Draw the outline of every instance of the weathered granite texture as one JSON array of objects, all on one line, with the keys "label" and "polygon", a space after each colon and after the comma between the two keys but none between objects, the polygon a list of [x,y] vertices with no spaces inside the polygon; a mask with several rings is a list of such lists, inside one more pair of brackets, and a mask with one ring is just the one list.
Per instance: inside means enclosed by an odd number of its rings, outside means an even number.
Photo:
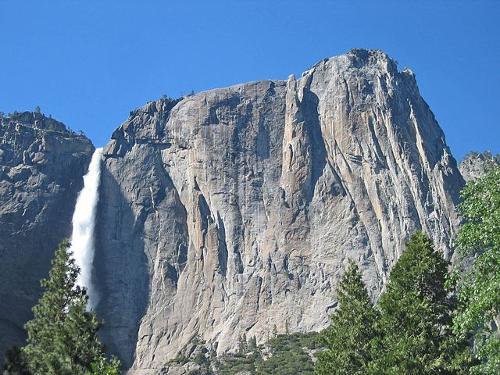
[{"label": "weathered granite texture", "polygon": [[82,186],[84,175],[94,148],[87,138],[67,130],[63,124],[38,113],[24,112],[0,118],[0,307],[0,363],[7,347],[21,344],[25,336],[23,329],[24,323],[31,318],[31,308],[39,297],[40,289],[40,279],[47,276],[54,250],[60,241],[71,234],[71,219],[77,195]]},{"label": "weathered granite texture", "polygon": [[494,155],[490,151],[486,151],[481,153],[475,152],[471,152],[467,154],[464,158],[459,164],[459,169],[463,177],[467,182],[481,177],[486,174],[494,168],[500,164],[500,154]]},{"label": "weathered granite texture", "polygon": [[380,51],[355,50],[320,62],[297,79],[291,75],[287,81],[261,81],[200,93],[175,102],[160,99],[137,110],[116,130],[105,150],[98,218],[97,264],[102,299],[98,309],[106,321],[102,338],[135,374],[154,374],[197,335],[220,354],[236,349],[240,335],[256,336],[258,343],[268,340],[275,326],[278,333],[317,330],[326,326],[336,302],[335,285],[349,257],[358,263],[374,299],[382,289],[390,268],[404,249],[405,242],[415,230],[426,230],[446,257],[451,256],[451,241],[457,221],[454,205],[463,181],[434,116],[420,95],[412,71],[398,71],[396,63]]}]

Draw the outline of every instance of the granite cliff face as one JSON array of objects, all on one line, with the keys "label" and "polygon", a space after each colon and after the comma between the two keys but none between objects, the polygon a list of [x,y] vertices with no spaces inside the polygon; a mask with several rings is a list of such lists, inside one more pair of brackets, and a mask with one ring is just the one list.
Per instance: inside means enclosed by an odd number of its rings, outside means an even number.
[{"label": "granite cliff face", "polygon": [[39,297],[40,289],[40,279],[47,276],[54,250],[60,241],[71,234],[71,219],[77,195],[82,185],[82,179],[93,151],[93,146],[87,138],[69,131],[63,124],[38,113],[24,112],[0,118],[0,299],[1,303],[0,316],[0,352],[4,353],[7,348],[15,344],[22,344],[25,334],[23,330],[24,323],[31,318],[31,309]]},{"label": "granite cliff face", "polygon": [[481,153],[476,152],[472,152],[466,155],[464,159],[459,163],[459,169],[463,177],[467,182],[481,177],[483,176],[500,164],[500,154],[494,155],[490,151],[486,151]]},{"label": "granite cliff face", "polygon": [[157,100],[132,113],[130,118],[116,130],[105,150],[97,222],[96,264],[101,300],[97,310],[105,320],[103,339],[136,374],[156,374],[163,365],[197,336],[219,353],[236,349],[240,335],[255,336],[258,343],[268,340],[275,326],[278,333],[317,330],[327,326],[329,315],[336,304],[335,289],[339,274],[350,257],[360,265],[369,288],[375,298],[381,291],[391,266],[404,249],[404,241],[419,228],[430,234],[438,249],[449,257],[457,218],[454,208],[463,180],[431,110],[420,96],[412,71],[398,71],[395,63],[381,51],[354,50],[346,54],[321,61],[297,79],[292,76],[286,81],[261,81],[195,94],[179,101]]}]

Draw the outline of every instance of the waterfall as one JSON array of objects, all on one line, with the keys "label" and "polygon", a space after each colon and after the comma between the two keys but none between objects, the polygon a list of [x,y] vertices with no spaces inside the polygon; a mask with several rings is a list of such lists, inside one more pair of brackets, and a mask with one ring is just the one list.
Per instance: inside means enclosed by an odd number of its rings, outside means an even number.
[{"label": "waterfall", "polygon": [[89,297],[87,309],[92,310],[98,302],[98,295],[92,280],[94,252],[94,233],[96,209],[99,196],[98,191],[100,180],[100,175],[102,148],[97,148],[92,157],[87,174],[83,177],[84,181],[84,186],[78,196],[72,220],[73,227],[70,250],[73,254],[76,264],[80,269],[80,273],[77,280],[77,285],[86,288]]}]

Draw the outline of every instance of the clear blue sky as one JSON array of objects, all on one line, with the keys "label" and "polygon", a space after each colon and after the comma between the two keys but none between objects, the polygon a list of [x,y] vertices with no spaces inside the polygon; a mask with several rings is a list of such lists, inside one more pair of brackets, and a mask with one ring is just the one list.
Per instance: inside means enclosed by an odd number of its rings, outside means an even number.
[{"label": "clear blue sky", "polygon": [[500,1],[462,0],[321,1],[305,0],[218,1],[88,0],[84,1],[60,0],[40,1],[0,0],[0,111],[31,110],[37,105],[46,113],[64,122],[75,130],[83,130],[97,146],[107,143],[113,129],[126,119],[130,110],[164,94],[176,97],[194,90],[198,91],[259,79],[285,79],[291,73],[298,74],[322,58],[340,54],[355,47],[383,49],[399,62],[401,68],[408,66],[416,73],[422,95],[430,105],[445,132],[448,143],[458,160],[468,151],[489,149],[499,153],[500,123]]}]

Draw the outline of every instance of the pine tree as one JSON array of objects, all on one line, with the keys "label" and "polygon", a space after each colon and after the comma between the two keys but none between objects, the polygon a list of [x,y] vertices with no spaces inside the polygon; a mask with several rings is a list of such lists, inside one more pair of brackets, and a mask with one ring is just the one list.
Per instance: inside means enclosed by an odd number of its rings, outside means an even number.
[{"label": "pine tree", "polygon": [[463,337],[473,337],[475,352],[480,362],[472,370],[472,374],[500,374],[500,334],[499,330],[500,322],[500,167],[496,167],[484,177],[467,184],[461,194],[462,202],[459,208],[465,220],[459,231],[457,243],[463,254],[475,257],[472,267],[465,273],[459,283],[459,298],[461,306],[460,312],[454,320],[454,332]]},{"label": "pine tree", "polygon": [[316,364],[315,372],[322,375],[339,374],[351,375],[368,373],[368,368],[372,358],[372,346],[377,336],[375,325],[378,319],[378,315],[371,302],[357,265],[350,261],[338,288],[338,299],[339,307],[333,314],[331,318],[331,325],[325,330],[323,337],[326,349],[318,354],[318,360]]},{"label": "pine tree", "polygon": [[14,346],[7,351],[5,357],[5,361],[4,366],[3,375],[30,375],[27,365],[25,357],[21,349],[16,346]]},{"label": "pine tree", "polygon": [[375,373],[394,374],[444,374],[461,373],[461,368],[455,364],[455,358],[463,354],[465,344],[456,340],[451,333],[452,316],[455,306],[453,298],[445,287],[448,264],[439,253],[435,252],[431,242],[425,234],[419,232],[412,236],[406,246],[406,250],[392,269],[386,291],[381,297],[379,303],[381,318],[380,323],[383,335],[378,358],[374,363]]},{"label": "pine tree", "polygon": [[37,304],[33,309],[34,318],[25,325],[28,335],[27,344],[22,350],[28,364],[29,369],[33,374],[62,375],[75,375],[84,374],[91,369],[91,365],[99,362],[103,356],[103,348],[98,339],[97,334],[100,324],[93,312],[86,311],[87,297],[85,290],[75,285],[79,270],[68,251],[69,243],[65,240],[56,251],[49,277],[41,282],[43,293]]}]

